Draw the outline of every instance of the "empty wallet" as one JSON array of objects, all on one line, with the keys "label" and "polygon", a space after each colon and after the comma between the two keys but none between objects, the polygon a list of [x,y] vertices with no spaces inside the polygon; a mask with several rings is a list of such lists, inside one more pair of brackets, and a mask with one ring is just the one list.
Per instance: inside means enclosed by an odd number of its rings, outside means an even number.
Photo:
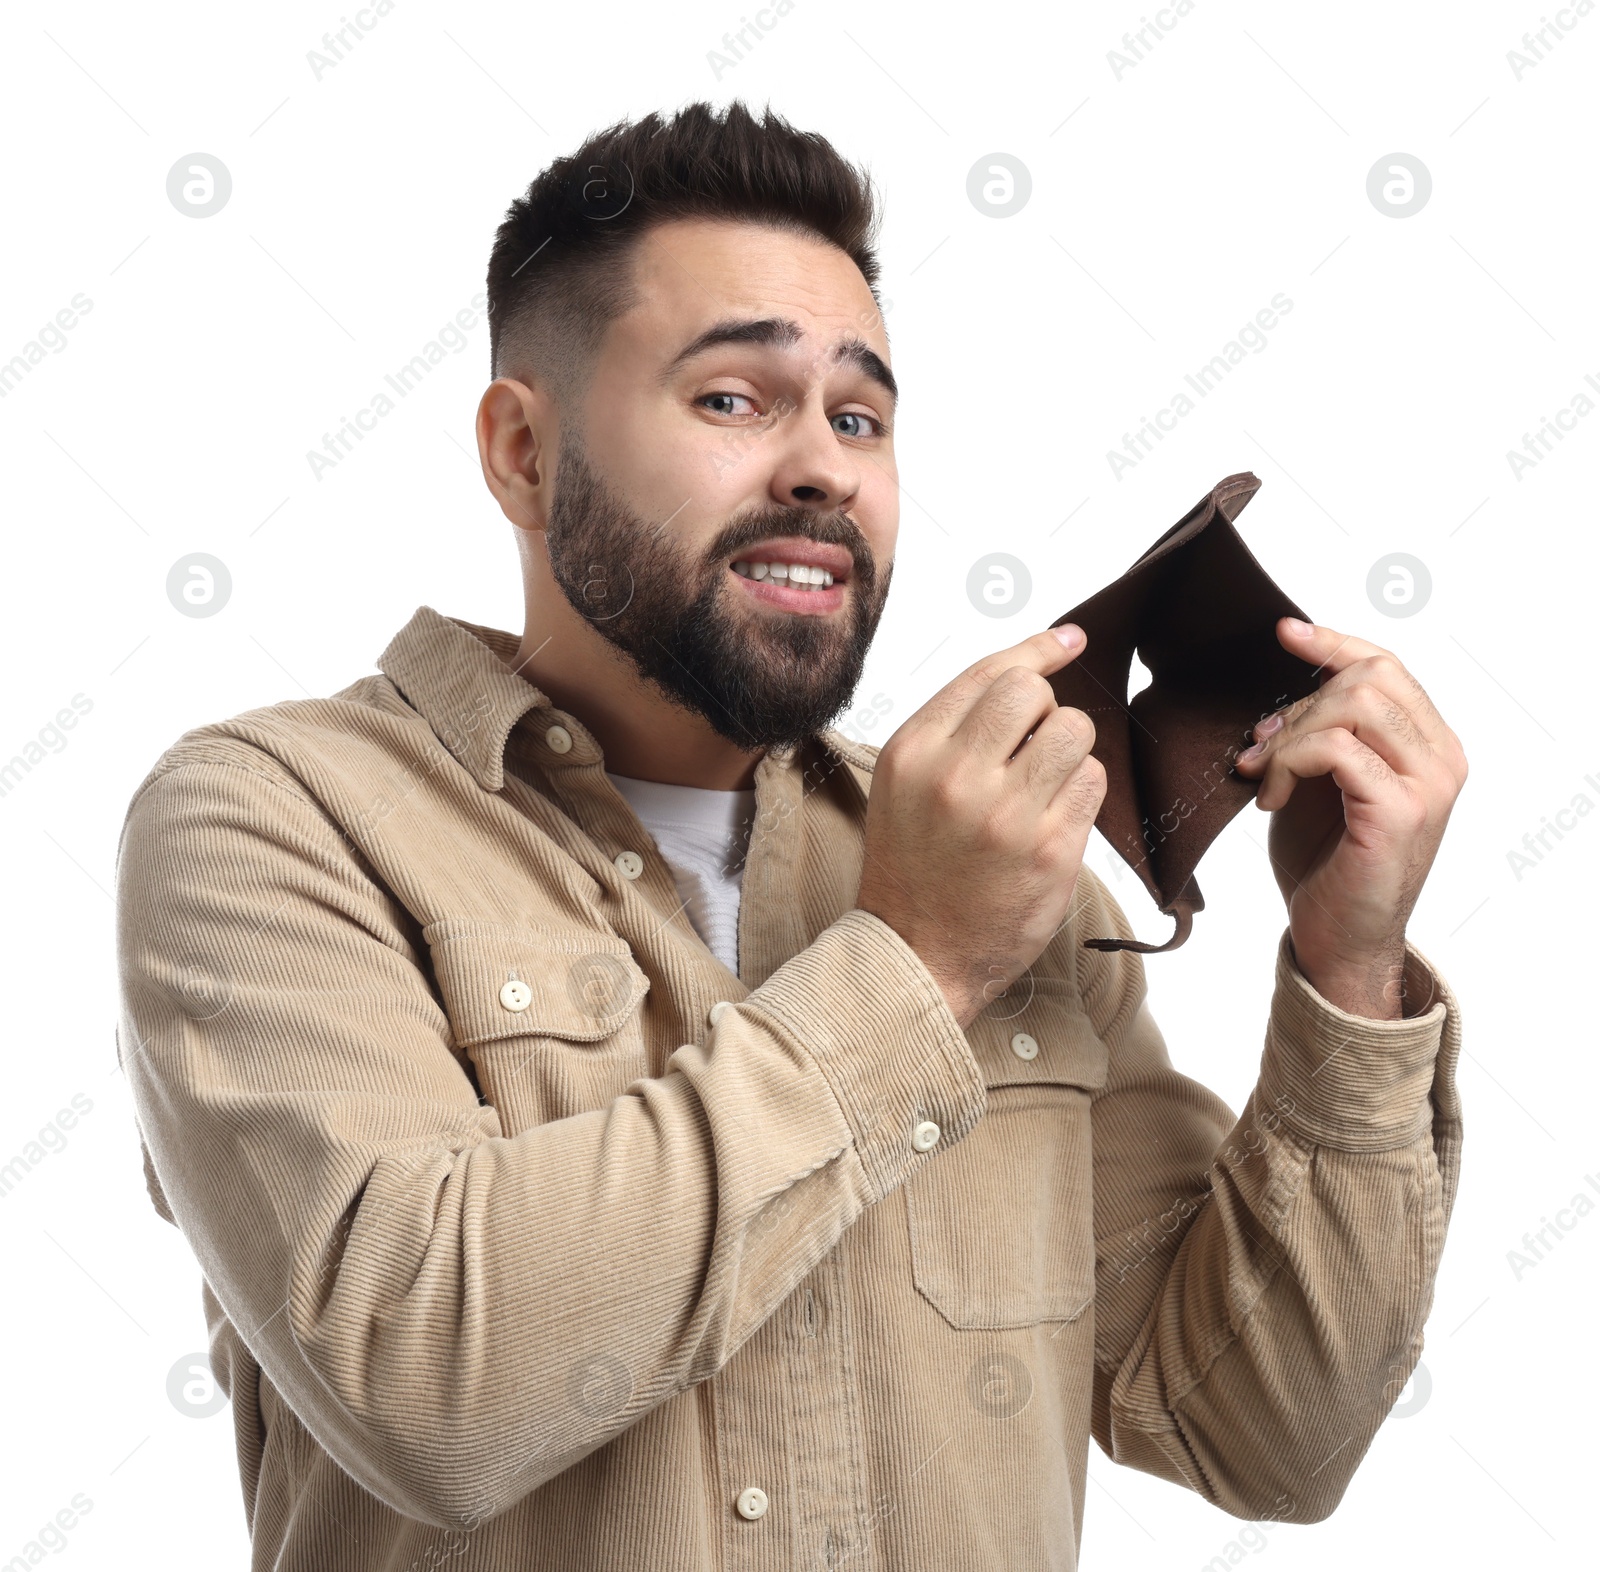
[{"label": "empty wallet", "polygon": [[[1276,638],[1276,621],[1285,615],[1312,621],[1266,574],[1232,524],[1262,483],[1253,473],[1226,476],[1118,579],[1051,624],[1076,623],[1088,636],[1083,653],[1049,678],[1059,703],[1086,711],[1097,729],[1092,751],[1106,769],[1107,789],[1095,825],[1143,883],[1162,913],[1175,917],[1175,933],[1162,945],[1108,936],[1083,940],[1089,948],[1157,953],[1183,945],[1204,902],[1193,874],[1205,851],[1258,788],[1233,769],[1234,756],[1250,745],[1257,721],[1318,688],[1321,669],[1286,652]],[[1131,660],[1135,650],[1150,674],[1150,684],[1129,698]]]}]

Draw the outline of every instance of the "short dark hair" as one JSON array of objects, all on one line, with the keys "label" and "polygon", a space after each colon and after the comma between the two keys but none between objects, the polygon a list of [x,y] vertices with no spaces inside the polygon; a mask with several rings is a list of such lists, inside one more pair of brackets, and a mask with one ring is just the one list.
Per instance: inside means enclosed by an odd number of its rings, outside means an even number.
[{"label": "short dark hair", "polygon": [[518,361],[547,382],[559,404],[569,408],[586,379],[609,323],[634,303],[631,258],[648,230],[671,218],[712,217],[763,223],[819,238],[842,249],[858,267],[877,305],[879,265],[873,248],[880,212],[869,172],[846,161],[820,133],[798,131],[768,107],[759,121],[737,100],[720,114],[704,101],[687,104],[665,122],[653,111],[634,123],[624,120],[593,134],[576,151],[551,163],[511,205],[497,231],[486,275],[492,376],[509,375]]}]

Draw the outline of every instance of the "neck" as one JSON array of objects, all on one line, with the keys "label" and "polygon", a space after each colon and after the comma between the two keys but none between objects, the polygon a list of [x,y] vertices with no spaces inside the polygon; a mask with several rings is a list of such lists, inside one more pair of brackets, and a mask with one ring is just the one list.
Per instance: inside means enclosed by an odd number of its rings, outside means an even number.
[{"label": "neck", "polygon": [[615,774],[663,783],[726,790],[748,788],[766,748],[742,748],[717,733],[704,718],[681,708],[642,680],[626,658],[577,616],[556,588],[558,604],[531,605],[520,645],[508,665],[548,696],[556,707],[569,712],[593,734],[604,753],[604,767]]}]

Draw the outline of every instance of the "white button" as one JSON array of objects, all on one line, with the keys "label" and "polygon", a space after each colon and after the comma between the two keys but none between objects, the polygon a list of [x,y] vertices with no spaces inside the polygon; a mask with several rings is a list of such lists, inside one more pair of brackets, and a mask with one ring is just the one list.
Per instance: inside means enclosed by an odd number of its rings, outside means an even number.
[{"label": "white button", "polygon": [[924,1120],[917,1124],[912,1135],[912,1146],[919,1151],[927,1151],[938,1143],[942,1133],[939,1126],[931,1121]]},{"label": "white button", "polygon": [[528,1008],[531,1001],[531,990],[525,982],[514,979],[504,984],[500,991],[499,998],[502,1005],[507,1011],[520,1012]]},{"label": "white button", "polygon": [[553,752],[563,754],[569,751],[573,745],[573,740],[569,731],[557,723],[549,727],[546,732],[545,737],[546,743]]},{"label": "white button", "polygon": [[731,1002],[726,1000],[718,1000],[711,1005],[708,1011],[708,1021],[713,1027],[720,1018],[731,1006]]},{"label": "white button", "polygon": [[762,1516],[768,1509],[769,1499],[766,1493],[758,1487],[751,1486],[741,1492],[736,1501],[736,1509],[742,1517],[748,1520],[754,1520]]},{"label": "white button", "polygon": [[1016,1056],[1024,1060],[1033,1060],[1039,1052],[1039,1046],[1035,1038],[1025,1032],[1018,1032],[1011,1038],[1011,1047]]},{"label": "white button", "polygon": [[643,859],[636,851],[626,850],[617,854],[614,860],[615,865],[624,876],[630,880],[637,879],[643,871],[644,864]]}]

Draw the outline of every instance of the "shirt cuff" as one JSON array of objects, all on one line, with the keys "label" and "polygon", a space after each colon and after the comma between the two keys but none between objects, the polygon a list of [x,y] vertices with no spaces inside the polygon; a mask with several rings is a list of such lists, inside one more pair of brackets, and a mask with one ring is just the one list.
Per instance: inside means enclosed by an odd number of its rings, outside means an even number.
[{"label": "shirt cuff", "polygon": [[813,1056],[840,1104],[876,1199],[882,1199],[921,1164],[971,1132],[986,1109],[986,1085],[966,1034],[920,956],[884,920],[855,907],[835,920],[815,941],[779,967],[740,1007],[767,1013]]},{"label": "shirt cuff", "polygon": [[1457,1010],[1452,994],[1432,966],[1408,941],[1404,950],[1403,997],[1416,1013],[1398,1020],[1378,1020],[1350,1013],[1323,998],[1296,967],[1287,927],[1278,948],[1275,983],[1260,1078],[1268,1105],[1313,1144],[1347,1150],[1384,1150],[1408,1146],[1429,1130],[1433,1119],[1430,1091],[1447,1018]]}]

